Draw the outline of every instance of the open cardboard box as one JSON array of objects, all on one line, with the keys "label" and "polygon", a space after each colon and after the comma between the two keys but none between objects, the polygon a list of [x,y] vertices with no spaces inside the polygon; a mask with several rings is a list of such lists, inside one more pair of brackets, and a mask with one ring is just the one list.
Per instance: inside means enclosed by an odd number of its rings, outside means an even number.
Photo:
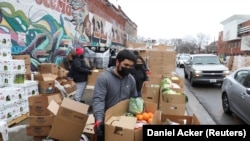
[{"label": "open cardboard box", "polygon": [[[142,128],[136,129],[135,131],[135,125],[137,120],[136,117],[127,117],[123,115],[128,112],[129,106],[129,100],[124,100],[109,108],[105,113],[105,140],[108,141],[113,141],[111,140],[120,141],[142,141]],[[154,113],[157,109],[157,104],[156,104],[152,102],[144,101],[144,111],[150,112]]]},{"label": "open cardboard box", "polygon": [[39,93],[45,93],[43,94],[53,93],[55,90],[55,81],[57,77],[57,75],[53,74],[43,74],[37,73],[39,74],[35,74],[34,77],[35,80],[38,80],[38,83]]},{"label": "open cardboard box", "polygon": [[153,119],[151,123],[153,125],[167,125],[166,122],[167,118],[168,119],[173,122],[176,123],[178,123],[180,125],[200,125],[200,122],[194,113],[192,116],[184,115],[170,115],[162,113],[160,110],[157,110],[154,114]]},{"label": "open cardboard box", "polygon": [[29,97],[28,96],[29,112],[30,116],[36,115],[34,116],[40,116],[51,115],[51,113],[47,108],[49,104],[52,100],[59,104],[63,101],[62,100],[61,94],[57,93],[53,94],[45,94],[33,95]]},{"label": "open cardboard box", "polygon": [[[160,102],[159,107],[161,108],[159,108],[163,113],[171,115],[183,115],[185,114],[186,106],[186,95],[182,94],[164,94],[163,95],[162,90],[160,90]],[[178,93],[182,93],[183,92],[178,89],[176,89],[176,90],[172,88],[172,89]]]},{"label": "open cardboard box", "polygon": [[49,110],[55,115],[49,135],[49,137],[60,140],[71,141],[79,141],[84,128],[86,123],[88,119],[88,114],[87,114],[89,106],[89,105],[81,103],[65,97],[60,105],[53,101],[51,101],[48,107]]}]

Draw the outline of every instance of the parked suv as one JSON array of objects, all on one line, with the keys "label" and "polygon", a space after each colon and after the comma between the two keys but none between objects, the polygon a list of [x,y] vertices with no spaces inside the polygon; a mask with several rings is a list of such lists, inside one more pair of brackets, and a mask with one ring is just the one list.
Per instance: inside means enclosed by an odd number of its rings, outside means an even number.
[{"label": "parked suv", "polygon": [[200,83],[216,84],[220,84],[221,85],[224,79],[230,72],[228,68],[223,64],[221,63],[219,58],[217,55],[211,54],[193,54],[195,55],[190,55],[190,57],[188,61],[184,63],[184,74],[185,78],[189,80],[192,86],[199,82]]}]

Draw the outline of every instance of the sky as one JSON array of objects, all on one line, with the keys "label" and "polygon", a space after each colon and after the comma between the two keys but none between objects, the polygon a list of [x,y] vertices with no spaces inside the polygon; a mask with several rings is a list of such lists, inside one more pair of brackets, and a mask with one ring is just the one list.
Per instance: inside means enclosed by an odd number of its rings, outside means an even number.
[{"label": "sky", "polygon": [[223,26],[221,22],[234,15],[239,14],[246,15],[250,15],[250,0],[109,0],[112,4],[116,5],[120,5],[123,11],[137,26],[137,35],[147,38],[156,39],[168,39],[177,38],[196,37],[198,33],[202,33],[208,36],[212,40],[217,40],[219,32],[223,30]]}]

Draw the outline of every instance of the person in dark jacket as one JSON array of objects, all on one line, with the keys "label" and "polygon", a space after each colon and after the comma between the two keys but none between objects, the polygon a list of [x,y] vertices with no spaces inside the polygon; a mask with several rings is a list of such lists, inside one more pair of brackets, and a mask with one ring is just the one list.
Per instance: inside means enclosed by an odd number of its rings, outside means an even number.
[{"label": "person in dark jacket", "polygon": [[146,73],[143,62],[143,58],[141,56],[137,55],[137,60],[135,65],[133,69],[131,74],[134,76],[136,83],[137,92],[139,97],[141,96],[141,91],[144,81],[149,81],[149,79]]},{"label": "person in dark jacket", "polygon": [[95,119],[95,123],[94,128],[95,132],[97,135],[97,141],[104,141],[104,119],[105,111],[109,109],[109,108],[123,100],[130,99],[128,98],[134,97],[138,97],[137,95],[136,84],[135,80],[131,74],[131,71],[136,61],[136,57],[133,53],[133,52],[129,50],[124,49],[118,52],[116,59],[116,65],[112,67],[106,69],[103,73],[98,76],[94,89],[92,103],[93,112]]},{"label": "person in dark jacket", "polygon": [[[149,70],[145,61],[141,56],[143,63],[143,67],[146,72],[147,74]],[[138,50],[133,50],[133,52],[136,56],[140,55]]]},{"label": "person in dark jacket", "polygon": [[115,66],[116,54],[115,50],[113,49],[111,49],[110,52],[109,62],[108,67]]},{"label": "person in dark jacket", "polygon": [[81,102],[85,102],[83,101],[82,100],[82,96],[83,98],[85,88],[86,88],[88,77],[92,72],[88,66],[86,64],[84,60],[84,52],[83,48],[79,47],[77,49],[76,47],[75,55],[73,57],[73,61],[71,67],[71,76],[76,84],[76,91],[74,99],[77,101]]}]

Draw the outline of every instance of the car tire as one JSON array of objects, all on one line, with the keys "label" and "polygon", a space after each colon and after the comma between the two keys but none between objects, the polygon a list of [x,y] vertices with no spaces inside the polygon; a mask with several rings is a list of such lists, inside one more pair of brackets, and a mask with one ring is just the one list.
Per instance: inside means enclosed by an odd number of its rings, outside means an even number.
[{"label": "car tire", "polygon": [[195,82],[193,81],[192,74],[190,74],[190,79],[189,79],[191,86],[195,86]]},{"label": "car tire", "polygon": [[222,96],[222,103],[223,111],[227,114],[229,115],[232,114],[232,111],[230,110],[229,101],[228,97],[226,93],[223,93]]}]

